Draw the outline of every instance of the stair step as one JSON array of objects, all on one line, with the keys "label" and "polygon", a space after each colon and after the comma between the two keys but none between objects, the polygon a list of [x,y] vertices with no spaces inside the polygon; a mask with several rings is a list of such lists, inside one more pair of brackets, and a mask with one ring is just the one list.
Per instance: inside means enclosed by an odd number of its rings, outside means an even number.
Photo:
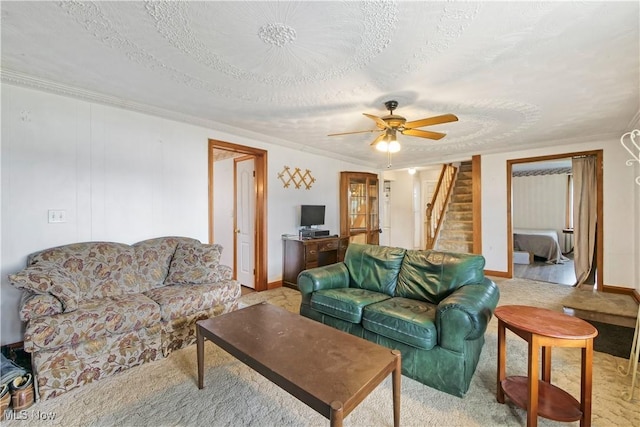
[{"label": "stair step", "polygon": [[473,212],[469,211],[471,212],[448,212],[446,216],[445,217],[444,221],[454,220],[457,221],[472,221],[473,219]]},{"label": "stair step", "polygon": [[472,170],[472,166],[471,162],[461,162],[459,169],[459,171],[466,171],[470,172]]},{"label": "stair step", "polygon": [[440,235],[441,239],[449,241],[468,242],[472,242],[473,238],[473,230],[449,229],[446,230],[441,230]]},{"label": "stair step", "polygon": [[471,170],[467,170],[469,171],[459,171],[457,175],[457,179],[466,179],[471,180],[472,178],[472,174]]},{"label": "stair step", "polygon": [[459,221],[447,220],[443,222],[442,229],[440,230],[472,230],[473,228],[473,222],[471,221]]},{"label": "stair step", "polygon": [[472,202],[472,193],[459,193],[457,194],[453,193],[451,199],[451,203],[468,203]]},{"label": "stair step", "polygon": [[464,242],[444,240],[439,240],[436,246],[437,249],[440,250],[455,252],[462,253],[471,253],[473,249],[473,242]]},{"label": "stair step", "polygon": [[472,186],[470,185],[456,185],[452,191],[452,195],[468,194],[472,194]]},{"label": "stair step", "polygon": [[465,212],[472,211],[474,205],[470,202],[450,202],[449,205],[448,212]]}]

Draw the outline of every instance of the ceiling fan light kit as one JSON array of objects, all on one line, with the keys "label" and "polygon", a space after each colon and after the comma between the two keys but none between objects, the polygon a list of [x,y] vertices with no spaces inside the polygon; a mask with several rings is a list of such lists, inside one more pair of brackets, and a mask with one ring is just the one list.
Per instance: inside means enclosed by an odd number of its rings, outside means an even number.
[{"label": "ceiling fan light kit", "polygon": [[375,147],[379,151],[388,153],[389,165],[386,167],[391,167],[390,154],[400,151],[401,146],[397,139],[397,131],[404,135],[419,137],[434,140],[442,139],[446,134],[443,133],[416,129],[421,127],[458,121],[458,117],[452,114],[446,114],[408,122],[404,117],[398,115],[394,115],[393,112],[398,106],[398,102],[394,100],[385,101],[384,105],[390,114],[380,117],[365,113],[362,114],[371,119],[376,123],[377,129],[348,132],[328,135],[333,136],[371,132],[381,132],[373,141],[370,145]]},{"label": "ceiling fan light kit", "polygon": [[375,146],[378,151],[385,152],[395,153],[401,150],[401,146],[397,140],[396,133],[396,129],[387,129],[385,133],[383,138],[378,141]]}]

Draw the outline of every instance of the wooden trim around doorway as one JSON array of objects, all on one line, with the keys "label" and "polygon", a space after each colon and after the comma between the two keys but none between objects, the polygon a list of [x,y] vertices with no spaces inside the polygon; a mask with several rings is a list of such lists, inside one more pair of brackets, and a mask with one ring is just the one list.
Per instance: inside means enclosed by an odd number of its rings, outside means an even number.
[{"label": "wooden trim around doorway", "polygon": [[482,205],[481,201],[482,195],[481,190],[482,186],[481,179],[481,156],[475,154],[472,158],[472,212],[473,216],[472,220],[473,236],[473,254],[482,254],[482,218],[481,213]]},{"label": "wooden trim around doorway", "polygon": [[263,291],[268,289],[267,279],[268,275],[267,218],[267,151],[260,149],[212,139],[209,139],[208,148],[209,170],[209,242],[213,244],[214,240],[213,228],[214,222],[214,208],[213,204],[214,184],[214,165],[213,148],[221,149],[238,153],[242,155],[252,156],[255,158],[256,188],[255,221],[255,255],[254,259],[255,265],[255,291]]}]

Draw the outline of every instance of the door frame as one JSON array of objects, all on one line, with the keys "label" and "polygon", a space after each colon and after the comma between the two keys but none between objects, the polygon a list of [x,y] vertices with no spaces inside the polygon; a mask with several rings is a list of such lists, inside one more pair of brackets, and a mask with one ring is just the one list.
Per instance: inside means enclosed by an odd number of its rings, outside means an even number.
[{"label": "door frame", "polygon": [[[208,157],[209,175],[208,185],[209,207],[209,242],[214,243],[214,208],[213,204],[214,198],[214,159],[213,152],[215,148],[255,157],[256,189],[255,218],[255,244],[254,253],[255,275],[255,291],[267,290],[268,286],[267,279],[268,275],[267,218],[267,151],[256,148],[213,139],[208,139]],[[235,260],[236,244],[234,238],[234,264]],[[234,195],[236,191],[234,178]],[[234,275],[236,270],[234,265]]]},{"label": "door frame", "polygon": [[604,240],[603,199],[603,150],[592,150],[590,151],[574,152],[552,155],[507,160],[507,232],[508,266],[507,277],[513,278],[513,253],[512,200],[512,168],[513,164],[526,163],[569,158],[583,156],[596,156],[596,181],[597,201],[596,208],[597,222],[596,245],[596,283],[595,290],[602,291],[606,288],[603,281],[604,273],[604,257],[603,244]]}]

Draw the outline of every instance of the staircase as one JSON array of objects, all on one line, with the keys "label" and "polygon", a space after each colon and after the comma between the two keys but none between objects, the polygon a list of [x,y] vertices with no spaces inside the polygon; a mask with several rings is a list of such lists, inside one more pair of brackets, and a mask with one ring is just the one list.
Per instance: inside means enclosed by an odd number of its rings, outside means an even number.
[{"label": "staircase", "polygon": [[473,232],[472,175],[471,162],[461,162],[449,203],[435,247],[436,249],[457,252],[472,253],[473,249]]}]

